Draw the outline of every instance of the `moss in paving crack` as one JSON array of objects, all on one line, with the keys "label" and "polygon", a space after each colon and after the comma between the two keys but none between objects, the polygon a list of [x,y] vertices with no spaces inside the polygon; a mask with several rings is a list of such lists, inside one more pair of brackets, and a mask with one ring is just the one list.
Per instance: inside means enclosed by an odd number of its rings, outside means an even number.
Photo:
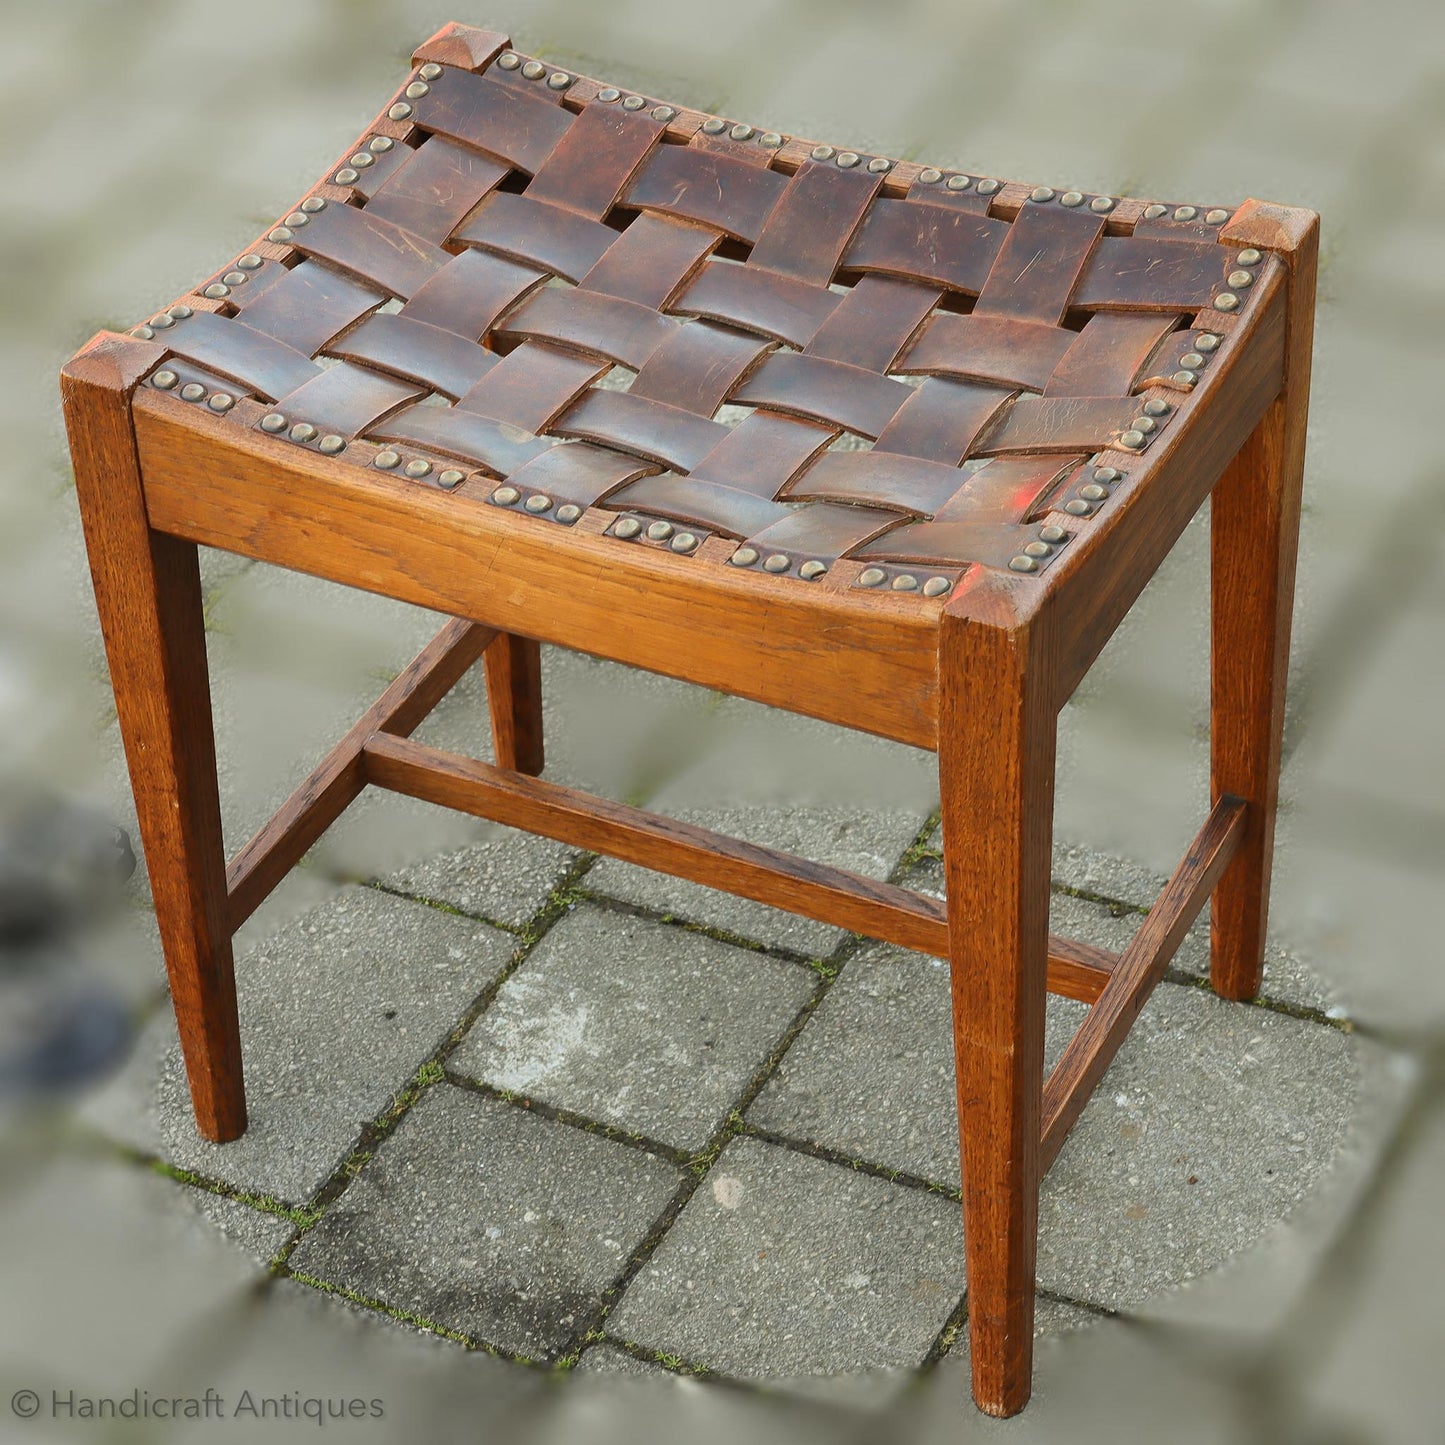
[{"label": "moss in paving crack", "polygon": [[121,1150],[122,1154],[133,1162],[177,1183],[247,1206],[261,1213],[284,1219],[308,1227],[317,1217],[316,1211],[291,1206],[273,1196],[245,1191],[158,1158],[143,1155],[131,1150]]},{"label": "moss in paving crack", "polygon": [[[320,1292],[333,1295],[415,1327],[462,1344],[468,1348],[496,1355],[503,1355],[496,1348],[474,1340],[469,1336],[422,1315],[389,1304],[351,1289],[302,1272],[287,1269],[283,1271],[285,1276]],[[537,1363],[529,1358],[504,1356],[517,1359],[519,1363],[533,1364]]]}]

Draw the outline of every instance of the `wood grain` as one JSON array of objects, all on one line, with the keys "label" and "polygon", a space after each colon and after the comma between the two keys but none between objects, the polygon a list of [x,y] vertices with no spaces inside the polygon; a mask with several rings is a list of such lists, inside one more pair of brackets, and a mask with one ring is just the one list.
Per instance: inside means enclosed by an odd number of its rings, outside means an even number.
[{"label": "wood grain", "polygon": [[504,632],[487,648],[484,659],[494,755],[499,767],[533,775],[541,774],[545,764],[540,643],[528,638]]}]

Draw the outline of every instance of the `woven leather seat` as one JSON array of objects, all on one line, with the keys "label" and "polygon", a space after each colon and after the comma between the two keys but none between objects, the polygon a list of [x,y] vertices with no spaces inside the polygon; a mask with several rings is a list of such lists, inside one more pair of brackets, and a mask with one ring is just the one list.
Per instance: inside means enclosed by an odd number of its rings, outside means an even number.
[{"label": "woven leather seat", "polygon": [[[1029,1397],[1038,1184],[1194,917],[1212,899],[1212,983],[1225,997],[1250,998],[1261,980],[1308,391],[1317,217],[1290,207],[1144,201],[1035,186],[859,154],[677,107],[520,57],[503,36],[452,25],[422,46],[411,76],[347,151],[264,237],[126,336],[103,334],[69,362],[63,380],[79,498],[199,1129],[227,1141],[247,1126],[230,936],[364,786],[386,787],[749,896],[951,960],[975,1399],[992,1413],[1014,1413]],[[558,643],[934,750],[939,754],[946,902],[576,792],[543,779],[539,642]],[[1132,944],[1118,956],[1047,933],[1056,716],[1194,513],[1212,495],[1212,811]],[[450,613],[450,622],[227,867],[222,853],[196,544],[206,543]],[[495,765],[417,744],[409,734],[478,657],[486,665]],[[1088,1019],[1043,1080],[1044,990],[1089,1002]]]}]

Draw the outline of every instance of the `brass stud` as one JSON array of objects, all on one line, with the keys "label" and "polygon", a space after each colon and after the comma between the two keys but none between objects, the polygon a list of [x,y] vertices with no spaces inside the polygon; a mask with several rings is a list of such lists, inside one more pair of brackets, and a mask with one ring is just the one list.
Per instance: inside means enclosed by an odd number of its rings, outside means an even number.
[{"label": "brass stud", "polygon": [[259,269],[263,264],[263,258],[253,253],[249,253],[240,257],[236,263],[241,269],[249,271]]},{"label": "brass stud", "polygon": [[785,554],[775,553],[766,557],[763,562],[764,571],[775,574],[786,572],[791,565],[791,561]]},{"label": "brass stud", "polygon": [[711,117],[704,121],[701,128],[704,133],[711,135],[718,135],[727,129],[727,121],[716,117]]},{"label": "brass stud", "polygon": [[1196,335],[1195,340],[1195,346],[1200,352],[1210,353],[1214,352],[1220,344],[1222,337],[1213,333],[1204,332]]},{"label": "brass stud", "polygon": [[1195,372],[1188,370],[1179,370],[1170,377],[1172,382],[1185,387],[1193,387],[1197,382],[1198,378]]},{"label": "brass stud", "polygon": [[1053,549],[1048,543],[1040,540],[1028,543],[1023,549],[1024,555],[1038,559],[1046,558],[1052,555]]},{"label": "brass stud", "polygon": [[1174,213],[1173,219],[1180,222],[1187,222],[1192,221],[1197,217],[1198,212],[1196,207],[1186,205],[1176,209]]},{"label": "brass stud", "polygon": [[179,304],[168,309],[168,314],[172,319],[177,321],[187,319],[193,314],[192,308],[183,304]]},{"label": "brass stud", "polygon": [[349,186],[355,183],[359,178],[358,172],[354,168],[348,167],[343,167],[335,173],[334,180],[337,185]]},{"label": "brass stud", "polygon": [[754,547],[744,546],[735,550],[729,559],[731,565],[738,567],[749,567],[756,563],[759,557],[759,553]]},{"label": "brass stud", "polygon": [[1137,429],[1130,429],[1123,432],[1119,444],[1123,447],[1130,450],[1138,450],[1144,447],[1146,440],[1145,434]]},{"label": "brass stud", "polygon": [[936,576],[926,580],[921,589],[924,596],[932,598],[950,591],[953,584],[949,578],[942,576]]},{"label": "brass stud", "polygon": [[1225,312],[1231,312],[1237,309],[1239,305],[1239,298],[1231,292],[1224,292],[1216,296],[1213,303],[1216,309]]},{"label": "brass stud", "polygon": [[546,67],[539,61],[534,59],[522,64],[521,73],[524,78],[531,80],[540,79],[546,72]]},{"label": "brass stud", "polygon": [[1157,428],[1158,423],[1151,417],[1144,414],[1133,419],[1131,423],[1131,429],[1145,436],[1153,433]]},{"label": "brass stud", "polygon": [[1107,485],[1113,484],[1122,478],[1122,473],[1115,468],[1106,466],[1094,468],[1092,480]]},{"label": "brass stud", "polygon": [[271,242],[284,244],[291,241],[294,237],[293,231],[287,227],[282,225],[274,228],[268,233],[268,238]]},{"label": "brass stud", "polygon": [[129,334],[139,339],[143,339],[147,340],[154,339],[155,332],[151,327],[144,325],[140,325],[131,329]]},{"label": "brass stud", "polygon": [[521,62],[520,56],[512,52],[505,52],[499,58],[497,62],[500,68],[508,70],[515,70],[520,66]]},{"label": "brass stud", "polygon": [[1011,570],[1023,573],[1031,573],[1038,571],[1038,563],[1034,558],[1024,555],[1016,555],[1010,559],[1008,565]]},{"label": "brass stud", "polygon": [[151,317],[148,324],[153,328],[159,330],[168,329],[174,325],[174,319],[166,313],[160,313]]},{"label": "brass stud", "polygon": [[895,576],[891,584],[892,590],[905,592],[918,590],[919,584],[917,578],[911,574],[903,573]]},{"label": "brass stud", "polygon": [[868,162],[867,168],[870,173],[882,173],[888,171],[892,164],[890,160],[880,157],[875,157]]},{"label": "brass stud", "polygon": [[1147,205],[1142,214],[1144,219],[1149,220],[1158,219],[1167,213],[1167,207],[1157,203]]},{"label": "brass stud", "polygon": [[301,211],[309,215],[313,215],[325,209],[327,203],[323,197],[313,196],[303,200],[300,207]]},{"label": "brass stud", "polygon": [[1039,537],[1044,542],[1052,544],[1060,544],[1067,540],[1068,534],[1064,529],[1056,524],[1049,524],[1040,528]]},{"label": "brass stud", "polygon": [[397,467],[401,461],[401,455],[392,449],[386,449],[377,453],[373,460],[373,467],[384,470],[391,470]]},{"label": "brass stud", "polygon": [[1206,365],[1206,358],[1200,353],[1196,351],[1191,351],[1184,354],[1178,362],[1181,367],[1187,369],[1195,369]]},{"label": "brass stud", "polygon": [[1087,501],[1076,498],[1065,503],[1064,510],[1068,513],[1075,516],[1089,516],[1092,509]]},{"label": "brass stud", "polygon": [[1149,399],[1144,405],[1143,410],[1148,417],[1157,417],[1169,414],[1172,409],[1168,401],[1158,398]]},{"label": "brass stud", "polygon": [[207,400],[207,404],[210,409],[219,413],[223,413],[231,409],[235,403],[235,399],[232,395],[222,392],[215,392]]},{"label": "brass stud", "polygon": [[1229,219],[1230,212],[1227,209],[1217,208],[1208,211],[1205,216],[1206,223],[1213,225],[1220,225]]},{"label": "brass stud", "polygon": [[614,87],[605,87],[598,92],[597,99],[602,102],[607,103],[614,103],[620,99],[621,91]]},{"label": "brass stud", "polygon": [[287,420],[284,415],[278,412],[274,412],[264,415],[260,422],[261,429],[269,433],[279,433],[287,427]]},{"label": "brass stud", "polygon": [[798,570],[800,577],[806,580],[813,580],[824,575],[828,570],[826,564],[813,558],[801,564]]},{"label": "brass stud", "polygon": [[783,143],[783,136],[779,133],[770,131],[763,134],[759,137],[759,143],[765,147],[772,148],[779,148]]},{"label": "brass stud", "polygon": [[[966,190],[971,185],[971,178],[964,174],[957,174],[949,177],[945,184],[947,189],[958,191]],[[983,182],[980,182],[980,191],[983,187]]]},{"label": "brass stud", "polygon": [[676,117],[677,113],[673,107],[666,105],[657,105],[651,112],[652,118],[661,123],[668,123]]},{"label": "brass stud", "polygon": [[391,151],[396,143],[390,136],[380,135],[372,138],[368,143],[368,151],[377,154],[383,154]]},{"label": "brass stud", "polygon": [[404,93],[409,99],[415,99],[423,97],[429,93],[430,88],[424,81],[417,81],[408,85]]},{"label": "brass stud", "polygon": [[300,443],[308,443],[317,437],[317,427],[307,422],[300,422],[293,425],[288,434],[291,440]]},{"label": "brass stud", "polygon": [[882,568],[870,567],[860,573],[856,580],[859,586],[870,588],[878,586],[886,579],[886,573]]},{"label": "brass stud", "polygon": [[990,195],[998,191],[1001,186],[1001,182],[995,179],[981,179],[977,182],[976,189],[979,194]]},{"label": "brass stud", "polygon": [[818,145],[813,148],[810,153],[813,159],[819,161],[825,161],[831,159],[835,153],[834,148],[829,145]]},{"label": "brass stud", "polygon": [[647,527],[646,532],[648,539],[655,541],[665,541],[672,536],[674,529],[671,523],[659,520],[652,523]]},{"label": "brass stud", "polygon": [[308,224],[310,218],[307,213],[298,210],[288,215],[285,219],[285,224],[290,227],[298,229]]},{"label": "brass stud", "polygon": [[733,125],[729,133],[732,139],[739,140],[746,140],[751,138],[754,133],[754,128],[750,125],[743,122]]},{"label": "brass stud", "polygon": [[565,72],[557,71],[548,76],[547,83],[548,87],[557,91],[566,90],[573,82],[573,77]]},{"label": "brass stud", "polygon": [[533,514],[539,514],[550,510],[552,503],[551,498],[542,493],[534,493],[525,500],[524,509]]},{"label": "brass stud", "polygon": [[1079,496],[1087,502],[1097,502],[1108,498],[1110,494],[1107,488],[1096,483],[1089,483],[1080,488]]},{"label": "brass stud", "polygon": [[428,62],[420,67],[418,74],[424,80],[430,81],[438,78],[443,74],[442,66],[433,62]]},{"label": "brass stud", "polygon": [[207,299],[224,299],[230,295],[230,288],[225,284],[218,282],[206,286],[202,293]]},{"label": "brass stud", "polygon": [[317,444],[319,452],[329,455],[333,455],[343,450],[345,446],[344,438],[336,434],[326,434],[320,438]]},{"label": "brass stud", "polygon": [[393,104],[388,110],[388,115],[392,120],[400,121],[409,118],[413,112],[412,106],[405,101]]},{"label": "brass stud", "polygon": [[432,469],[432,463],[421,459],[414,459],[406,464],[403,470],[406,475],[413,478],[420,478],[428,475]]},{"label": "brass stud", "polygon": [[1074,190],[1068,190],[1060,198],[1061,205],[1068,207],[1077,207],[1083,203],[1084,197],[1081,192]]},{"label": "brass stud", "polygon": [[1107,196],[1095,196],[1090,202],[1090,209],[1097,213],[1106,213],[1112,210],[1115,204],[1114,198]]},{"label": "brass stud", "polygon": [[860,156],[856,153],[844,150],[838,153],[836,157],[836,163],[838,167],[846,169],[856,167],[860,162]]},{"label": "brass stud", "polygon": [[190,402],[198,402],[206,396],[206,390],[204,386],[198,383],[193,382],[187,384],[181,388],[179,394],[183,400]]},{"label": "brass stud", "polygon": [[612,527],[612,534],[621,539],[628,540],[637,536],[642,530],[641,525],[636,519],[629,517],[623,517]]},{"label": "brass stud", "polygon": [[925,185],[932,185],[938,183],[942,178],[942,172],[935,167],[927,167],[920,171],[917,177],[918,182]]},{"label": "brass stud", "polygon": [[350,157],[350,163],[354,168],[365,169],[375,164],[375,157],[368,151],[360,151]]},{"label": "brass stud", "polygon": [[672,551],[679,554],[685,554],[695,550],[699,543],[699,539],[692,533],[684,531],[676,534],[669,544]]},{"label": "brass stud", "polygon": [[1255,266],[1262,260],[1262,252],[1255,248],[1246,248],[1239,253],[1236,259],[1238,264],[1242,266]]},{"label": "brass stud", "polygon": [[437,478],[438,484],[447,489],[457,486],[464,479],[465,474],[461,469],[449,468],[439,473]]},{"label": "brass stud", "polygon": [[[576,504],[566,503],[557,508],[555,515],[557,521],[569,524],[576,521],[581,515],[583,509]],[[444,480],[449,473],[443,473],[441,480]]]},{"label": "brass stud", "polygon": [[1038,186],[1031,191],[1029,199],[1037,203],[1045,203],[1054,199],[1056,193],[1052,188],[1045,186]]},{"label": "brass stud", "polygon": [[635,95],[628,95],[622,102],[622,108],[630,112],[635,112],[645,108],[646,101],[643,97]]},{"label": "brass stud", "polygon": [[178,376],[176,372],[168,369],[163,369],[156,372],[151,379],[152,385],[160,389],[167,390],[172,388],[177,384]]},{"label": "brass stud", "polygon": [[1250,271],[1242,269],[1231,271],[1227,278],[1227,284],[1231,287],[1237,289],[1243,289],[1251,285],[1254,278]]},{"label": "brass stud", "polygon": [[504,485],[495,489],[491,495],[490,500],[496,504],[504,506],[509,506],[516,503],[520,495],[518,489],[509,485]]}]

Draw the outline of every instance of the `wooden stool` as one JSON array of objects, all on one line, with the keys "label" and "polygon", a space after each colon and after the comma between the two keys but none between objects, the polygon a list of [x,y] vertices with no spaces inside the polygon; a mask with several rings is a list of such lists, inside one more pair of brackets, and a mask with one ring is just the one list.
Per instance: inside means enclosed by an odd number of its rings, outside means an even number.
[{"label": "wooden stool", "polygon": [[[417,51],[416,68],[351,150],[257,243],[129,335],[100,334],[64,368],[63,387],[77,489],[197,1122],[207,1139],[234,1140],[246,1127],[231,935],[364,787],[373,784],[677,875],[951,960],[974,1394],[984,1411],[1016,1413],[1030,1395],[1038,1184],[1197,912],[1212,897],[1212,980],[1221,995],[1247,1000],[1261,980],[1309,381],[1317,216],[1258,201],[1217,209],[1032,187],[817,145],[623,91],[515,54],[503,36],[450,24]],[[544,782],[538,645],[543,640],[938,752],[948,903]],[[1057,714],[1190,519],[1212,491],[1212,811],[1132,943],[1118,956],[1047,933]],[[196,545],[201,542],[455,616],[228,866],[223,857]],[[480,656],[487,670],[495,766],[411,742],[419,722]],[[1047,1082],[1042,1075],[1045,989],[1093,1005]]]}]

